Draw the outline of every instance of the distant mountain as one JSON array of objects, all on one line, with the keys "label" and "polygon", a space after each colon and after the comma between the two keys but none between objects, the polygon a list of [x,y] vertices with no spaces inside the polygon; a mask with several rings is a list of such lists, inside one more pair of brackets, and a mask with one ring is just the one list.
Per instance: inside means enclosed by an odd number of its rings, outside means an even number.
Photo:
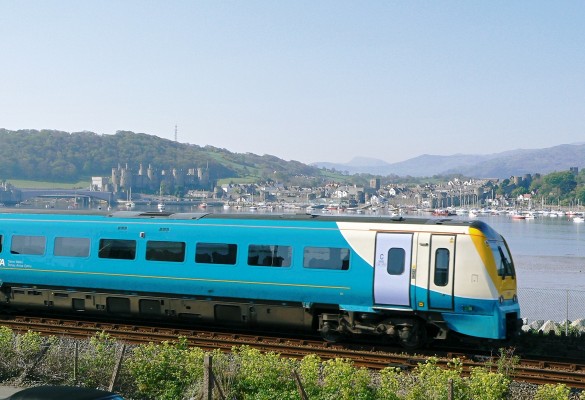
[{"label": "distant mountain", "polygon": [[572,167],[585,168],[585,143],[575,143],[540,149],[520,149],[485,155],[457,154],[449,156],[430,155],[426,154],[404,161],[396,163],[388,163],[382,160],[362,157],[356,157],[347,163],[341,164],[319,162],[311,165],[342,171],[346,171],[351,174],[360,173],[367,173],[385,176],[391,175],[421,177],[450,174],[461,174],[465,176],[480,178],[506,178],[536,173],[547,174],[551,172],[567,170]]}]

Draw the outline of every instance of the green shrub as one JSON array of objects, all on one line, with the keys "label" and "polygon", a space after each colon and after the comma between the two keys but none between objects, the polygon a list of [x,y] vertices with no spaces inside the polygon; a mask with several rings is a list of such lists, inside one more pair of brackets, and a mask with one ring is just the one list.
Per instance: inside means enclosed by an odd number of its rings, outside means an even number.
[{"label": "green shrub", "polygon": [[387,367],[380,371],[379,375],[380,379],[376,397],[381,400],[397,400],[401,398],[398,394],[401,389],[404,389],[403,386],[405,379],[404,375],[400,369],[392,367]]},{"label": "green shrub", "polygon": [[160,344],[149,344],[136,347],[127,363],[130,374],[135,381],[138,392],[142,397],[160,400],[171,400],[182,399],[188,388],[201,381],[203,374],[203,366],[204,352],[200,348],[188,348],[185,338],[180,338],[178,342],[164,342]]},{"label": "green shrub", "polygon": [[29,331],[26,333],[18,336],[16,351],[21,361],[26,365],[30,364],[36,360],[42,349],[43,345],[43,339],[40,333],[31,331]]},{"label": "green shrub", "polygon": [[416,384],[411,387],[406,397],[408,400],[433,400],[448,399],[449,388],[452,384],[453,390],[453,400],[467,398],[467,388],[461,376],[462,368],[461,360],[455,359],[448,363],[446,370],[437,365],[438,359],[433,357],[423,363],[419,363],[413,372],[416,376]]},{"label": "green shrub", "polygon": [[319,397],[321,392],[320,379],[320,373],[322,361],[319,356],[313,354],[306,356],[301,360],[299,368],[299,373],[303,387],[308,397],[311,399]]},{"label": "green shrub", "polygon": [[472,396],[474,400],[498,400],[506,398],[511,381],[509,378],[498,372],[498,373],[491,372],[484,368],[473,368],[468,382],[469,392]]},{"label": "green shrub", "polygon": [[296,367],[296,363],[292,360],[287,358],[283,358],[278,354],[272,352],[263,354],[259,350],[251,348],[247,346],[243,346],[232,350],[236,362],[238,366],[238,372],[236,380],[237,398],[246,399],[266,400],[279,399],[298,399],[298,393],[292,375],[292,371]]},{"label": "green shrub", "polygon": [[0,378],[5,379],[12,377],[16,374],[16,370],[15,366],[16,356],[15,346],[16,336],[10,328],[1,325],[0,330]]},{"label": "green shrub", "polygon": [[109,382],[115,367],[117,358],[118,344],[110,335],[104,332],[100,332],[91,337],[88,343],[79,351],[78,368],[78,383],[87,387],[104,387],[104,383]]},{"label": "green shrub", "polygon": [[332,359],[325,362],[323,366],[323,376],[322,399],[329,399],[333,400],[374,399],[374,390],[370,387],[371,379],[370,373],[367,369],[363,368],[356,369],[350,360],[340,359]]},{"label": "green shrub", "polygon": [[496,363],[497,368],[497,372],[503,375],[510,380],[514,373],[515,369],[519,363],[520,359],[519,357],[514,355],[515,348],[509,348],[507,349],[503,348],[499,348],[499,357]]},{"label": "green shrub", "polygon": [[554,385],[548,384],[538,387],[537,392],[535,395],[534,400],[565,400],[569,399],[570,389],[566,385],[562,384],[556,384]]}]

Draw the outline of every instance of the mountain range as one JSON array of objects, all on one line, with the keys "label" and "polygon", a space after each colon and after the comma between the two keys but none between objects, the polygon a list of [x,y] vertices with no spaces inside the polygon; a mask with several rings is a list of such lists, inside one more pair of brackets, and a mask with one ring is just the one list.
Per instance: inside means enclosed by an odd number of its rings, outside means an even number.
[{"label": "mountain range", "polygon": [[539,149],[520,149],[484,155],[476,154],[458,154],[446,156],[424,154],[401,162],[393,163],[388,163],[382,160],[363,157],[356,157],[349,162],[344,164],[325,162],[319,162],[311,164],[320,168],[334,169],[338,171],[344,171],[350,174],[363,173],[386,176],[390,175],[420,177],[428,177],[437,175],[460,174],[470,177],[481,178],[508,178],[512,176],[520,176],[537,173],[546,174],[557,171],[566,171],[572,167],[585,168],[585,143],[574,143]]}]

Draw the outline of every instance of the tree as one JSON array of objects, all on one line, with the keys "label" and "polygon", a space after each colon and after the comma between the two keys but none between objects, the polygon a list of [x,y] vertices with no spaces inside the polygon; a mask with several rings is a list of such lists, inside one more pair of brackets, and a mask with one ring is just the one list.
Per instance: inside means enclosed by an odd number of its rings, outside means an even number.
[{"label": "tree", "polygon": [[543,177],[543,183],[541,189],[544,193],[543,194],[551,193],[556,194],[560,197],[564,197],[571,193],[575,189],[577,184],[575,179],[575,175],[568,171],[564,171],[562,172],[554,172]]}]

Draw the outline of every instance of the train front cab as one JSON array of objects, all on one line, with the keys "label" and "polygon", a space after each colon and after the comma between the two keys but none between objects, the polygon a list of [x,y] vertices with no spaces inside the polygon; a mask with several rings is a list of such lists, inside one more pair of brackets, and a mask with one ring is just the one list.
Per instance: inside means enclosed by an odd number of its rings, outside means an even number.
[{"label": "train front cab", "polygon": [[[374,308],[383,313],[410,316],[413,330],[416,323],[424,322],[425,334],[429,338],[444,339],[449,331],[477,338],[496,339],[509,339],[517,333],[521,325],[519,310],[516,294],[516,281],[512,260],[503,238],[485,224],[479,223],[466,233],[445,231],[431,232],[377,232],[374,268]],[[412,340],[421,339],[413,336]]]},{"label": "train front cab", "polygon": [[497,319],[500,323],[498,331],[498,339],[511,339],[519,333],[522,325],[522,321],[520,317],[520,309],[517,294],[517,285],[516,274],[512,257],[507,244],[504,238],[485,223],[477,222],[470,230],[470,235],[478,252],[480,255],[495,289],[494,293],[497,297],[497,302],[494,308],[494,312]]},{"label": "train front cab", "polygon": [[519,332],[521,324],[514,267],[509,251],[504,239],[486,224],[482,222],[473,222],[467,233],[420,233],[418,239],[416,257],[413,267],[417,269],[416,278],[413,304],[419,314],[424,315],[438,327],[470,337],[500,340],[510,339]]}]

